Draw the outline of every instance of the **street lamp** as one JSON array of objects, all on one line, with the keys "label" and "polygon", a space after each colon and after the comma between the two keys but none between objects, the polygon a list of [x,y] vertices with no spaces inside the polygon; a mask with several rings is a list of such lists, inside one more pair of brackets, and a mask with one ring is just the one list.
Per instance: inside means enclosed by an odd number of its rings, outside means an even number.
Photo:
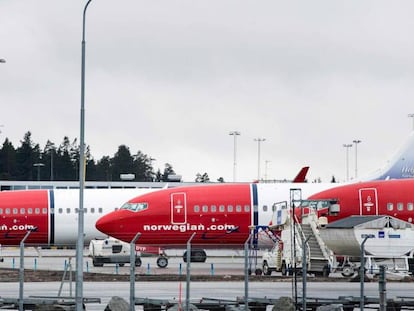
[{"label": "street lamp", "polygon": [[265,171],[264,178],[266,182],[268,179],[267,174],[268,168],[268,164],[272,161],[268,160],[265,160]]},{"label": "street lamp", "polygon": [[408,117],[413,119],[413,131],[414,129],[414,113],[410,114],[408,114]]},{"label": "street lamp", "polygon": [[254,141],[256,141],[258,144],[258,172],[257,179],[259,182],[260,178],[260,146],[261,142],[263,142],[267,139],[263,138],[255,138]]},{"label": "street lamp", "polygon": [[80,152],[79,175],[79,194],[78,227],[78,236],[76,252],[76,289],[75,293],[76,309],[78,311],[83,310],[83,259],[84,237],[84,209],[83,205],[84,201],[85,167],[85,105],[84,101],[85,85],[85,29],[86,11],[91,0],[88,0],[84,7],[83,13],[82,36],[81,78],[81,96],[80,119]]},{"label": "street lamp", "polygon": [[37,181],[40,181],[40,168],[45,166],[45,164],[41,163],[34,163],[33,166],[36,167],[37,167]]},{"label": "street lamp", "polygon": [[360,142],[361,144],[361,140],[353,140],[353,142],[355,145],[355,178],[357,178],[358,174],[358,170],[357,159],[358,161],[357,155],[358,157],[357,150],[357,146]]},{"label": "street lamp", "polygon": [[349,148],[352,147],[352,144],[343,144],[343,147],[347,148],[346,149],[346,179],[348,182],[349,178]]},{"label": "street lamp", "polygon": [[228,134],[234,137],[234,149],[233,166],[233,182],[236,182],[236,168],[237,164],[236,160],[237,144],[237,135],[238,137],[241,133],[237,131],[232,131]]}]

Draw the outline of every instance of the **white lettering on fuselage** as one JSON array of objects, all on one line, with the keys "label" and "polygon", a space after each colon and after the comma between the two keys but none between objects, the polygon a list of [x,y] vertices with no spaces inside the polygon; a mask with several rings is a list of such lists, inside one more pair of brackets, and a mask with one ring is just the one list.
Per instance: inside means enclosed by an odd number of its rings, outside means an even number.
[{"label": "white lettering on fuselage", "polygon": [[405,167],[402,167],[401,171],[403,179],[404,178],[410,178],[414,176],[414,167],[410,167],[404,166]]},{"label": "white lettering on fuselage", "polygon": [[235,225],[223,224],[206,226],[202,224],[190,224],[186,223],[188,224],[162,224],[144,225],[143,227],[144,231],[175,231],[179,232],[196,231],[224,231],[233,230],[237,228]]},{"label": "white lettering on fuselage", "polygon": [[35,226],[33,225],[28,224],[16,225],[9,226],[5,224],[1,224],[3,225],[0,225],[0,231],[26,231],[35,229]]}]

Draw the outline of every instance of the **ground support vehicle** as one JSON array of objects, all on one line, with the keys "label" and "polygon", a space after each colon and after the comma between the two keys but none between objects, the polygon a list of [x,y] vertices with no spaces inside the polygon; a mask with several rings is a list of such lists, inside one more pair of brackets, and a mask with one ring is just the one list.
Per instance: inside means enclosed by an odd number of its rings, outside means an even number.
[{"label": "ground support vehicle", "polygon": [[[130,246],[129,244],[113,238],[108,238],[101,240],[92,240],[89,245],[89,255],[92,259],[93,265],[95,267],[101,267],[105,264],[119,264],[119,266],[123,266],[127,263],[130,263]],[[135,256],[135,266],[139,267],[142,263],[140,258],[137,253]]]}]

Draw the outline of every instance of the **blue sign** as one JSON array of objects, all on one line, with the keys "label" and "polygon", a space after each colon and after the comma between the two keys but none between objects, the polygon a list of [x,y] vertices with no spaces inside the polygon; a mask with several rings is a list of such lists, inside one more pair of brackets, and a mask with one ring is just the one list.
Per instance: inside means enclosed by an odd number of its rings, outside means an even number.
[{"label": "blue sign", "polygon": [[389,234],[389,238],[399,238],[397,239],[401,238],[400,234]]}]

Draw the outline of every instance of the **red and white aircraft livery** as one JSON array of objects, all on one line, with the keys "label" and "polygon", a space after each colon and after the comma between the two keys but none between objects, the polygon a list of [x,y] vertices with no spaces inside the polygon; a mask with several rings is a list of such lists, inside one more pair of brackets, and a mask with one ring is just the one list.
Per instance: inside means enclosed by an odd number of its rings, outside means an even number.
[{"label": "red and white aircraft livery", "polygon": [[[4,191],[0,192],[0,245],[18,245],[28,230],[34,230],[27,240],[25,244],[46,245],[76,245],[77,239],[78,221],[79,189],[56,189],[54,190],[32,190]],[[84,219],[85,245],[92,239],[99,239],[107,237],[95,228],[95,224],[98,218],[116,209],[128,200],[141,194],[152,192],[159,189],[139,188],[132,189],[84,189]],[[303,182],[309,167],[303,167],[295,178],[293,182]]]},{"label": "red and white aircraft livery", "polygon": [[[53,190],[28,190],[6,191],[0,192],[0,245],[18,245],[28,230],[33,230],[26,241],[26,244],[45,245],[75,245],[77,240],[79,189],[57,189]],[[106,236],[96,230],[95,225],[96,220],[103,215],[117,208],[133,196],[157,190],[155,189],[84,189],[84,222],[85,244],[95,238],[105,238]]]},{"label": "red and white aircraft livery", "polygon": [[309,197],[310,200],[327,200],[334,199],[340,204],[340,213],[330,214],[328,210],[324,208],[318,209],[318,216],[326,216],[329,222],[357,215],[363,216],[382,215],[389,215],[412,224],[414,217],[414,179],[399,179],[397,180],[382,180],[363,182],[335,187],[315,194]]},{"label": "red and white aircraft livery", "polygon": [[[97,229],[109,235],[127,242],[132,240],[136,233],[141,233],[138,243],[146,245],[162,245],[166,247],[178,247],[186,244],[192,234],[196,233],[192,241],[192,245],[206,247],[210,246],[217,247],[224,246],[228,248],[240,248],[248,238],[252,228],[256,230],[258,247],[267,246],[271,239],[270,233],[260,229],[270,224],[276,202],[285,197],[288,190],[283,185],[255,184],[222,184],[216,185],[185,187],[161,190],[140,196],[131,200],[118,210],[108,214],[99,219],[96,224]],[[414,212],[414,179],[396,180],[362,182],[333,188],[317,193],[321,189],[328,185],[318,184],[308,184],[302,188],[304,197],[314,200],[334,201],[340,204],[340,211],[335,210],[335,215],[330,215],[329,210],[323,208],[318,210],[318,215],[327,217],[330,222],[356,215],[389,215],[412,224]]]},{"label": "red and white aircraft livery", "polygon": [[[171,247],[185,245],[193,233],[197,233],[192,240],[193,245],[205,247],[218,247],[223,246],[240,248],[248,238],[252,228],[259,229],[270,224],[274,210],[278,207],[276,203],[284,201],[285,206],[290,200],[290,188],[301,189],[302,196],[306,197],[321,190],[334,187],[335,184],[324,184],[320,183],[306,184],[293,184],[289,183],[271,184],[254,184],[222,184],[179,187],[171,189],[165,189],[139,196],[126,203],[118,210],[104,216],[97,221],[96,228],[100,231],[114,237],[127,242],[131,241],[138,232],[142,233],[137,243],[145,245],[160,245]],[[258,238],[258,246],[267,246],[272,242],[270,232],[263,231]]]},{"label": "red and white aircraft livery", "polygon": [[[104,232],[122,236],[128,243],[136,233],[141,230],[142,234],[138,243],[148,240],[150,244],[163,244],[159,241],[177,243],[186,243],[186,239],[195,228],[197,233],[196,239],[199,243],[212,245],[244,242],[249,231],[249,226],[268,225],[273,212],[272,207],[275,202],[290,201],[290,188],[301,188],[303,198],[319,191],[337,186],[338,184],[275,183],[277,184],[220,184],[159,190],[159,195],[152,195],[132,200],[119,213],[111,214],[101,219],[97,226]],[[77,240],[77,208],[79,204],[79,190],[56,189],[58,190],[38,190],[4,191],[0,192],[0,245],[18,245],[28,229],[36,228],[36,232],[31,233],[26,243],[42,245],[75,245]],[[103,238],[102,234],[95,229],[95,222],[101,216],[114,210],[124,202],[141,194],[155,190],[153,189],[85,189],[84,197],[85,221],[85,243],[94,238]],[[410,173],[414,172],[412,154],[414,147],[414,133],[394,159],[386,171],[382,171],[371,179],[386,178],[403,178],[410,177]],[[302,170],[295,181],[303,180],[307,170]],[[123,223],[127,219],[135,219],[137,216],[137,224]],[[119,229],[127,230],[131,232],[118,232]]]},{"label": "red and white aircraft livery", "polygon": [[[262,184],[224,184],[184,187],[162,190],[137,197],[131,200],[119,210],[108,214],[99,219],[96,225],[97,229],[109,235],[128,242],[140,231],[139,244],[171,246],[185,245],[192,234],[197,233],[191,243],[204,246],[212,245],[216,247],[220,245],[242,245],[248,237],[252,228],[264,227],[270,224],[276,203],[284,201],[289,202],[293,199],[298,199],[291,197],[291,188],[301,188],[301,198],[305,198],[323,190],[330,189],[338,186],[338,184]],[[388,166],[370,178],[370,180],[411,177],[411,173],[414,172],[414,161],[412,157],[414,146],[414,131]],[[379,210],[377,190],[369,190],[372,186],[362,186],[366,188],[360,192],[359,200],[366,200],[360,205],[360,209],[355,210],[348,203],[342,202],[341,206],[347,206],[347,211],[342,211],[338,217],[346,217],[368,211],[373,212]],[[403,198],[401,190],[388,192],[388,188],[393,187],[393,183],[372,182],[364,185],[384,185],[384,192],[386,198]],[[403,216],[403,212],[397,212],[401,206],[401,201],[380,210],[386,214]],[[312,198],[331,199],[335,192],[328,191],[323,194]],[[355,183],[343,187],[350,187],[345,189],[352,189],[360,187],[363,183]],[[268,243],[272,239],[261,233],[262,243]],[[412,180],[401,180],[402,184],[414,183]],[[407,203],[404,211],[408,212],[412,205]],[[411,220],[406,212],[404,220]],[[261,241],[259,237],[258,241],[259,247]],[[406,196],[411,192],[405,192]]]}]

